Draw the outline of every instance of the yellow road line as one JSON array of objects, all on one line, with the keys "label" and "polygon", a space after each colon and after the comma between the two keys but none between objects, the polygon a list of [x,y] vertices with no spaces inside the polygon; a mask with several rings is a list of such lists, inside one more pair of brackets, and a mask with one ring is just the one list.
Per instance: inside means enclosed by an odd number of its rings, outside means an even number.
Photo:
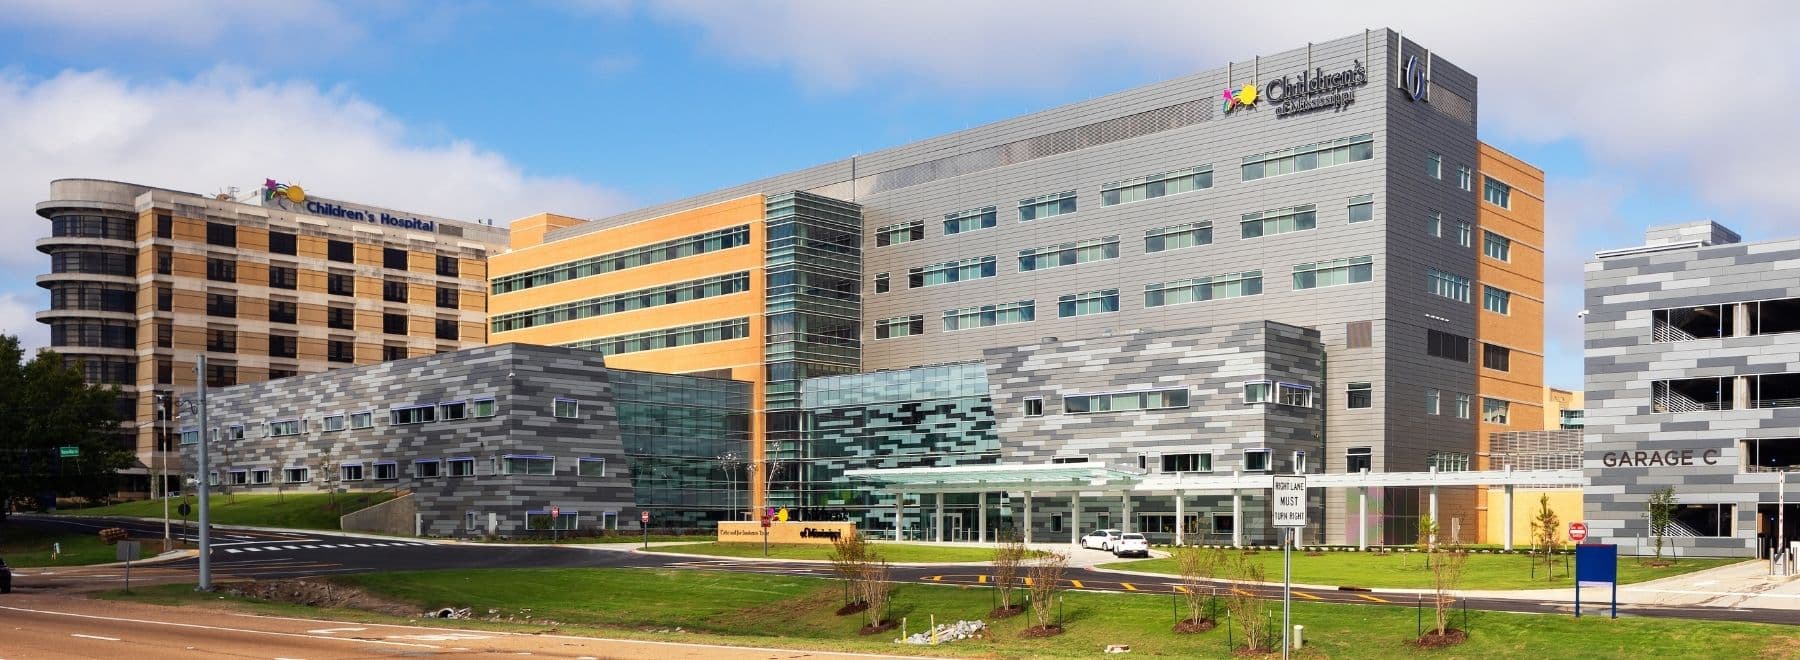
[{"label": "yellow road line", "polygon": [[1390,603],[1390,601],[1374,596],[1357,593],[1358,597],[1369,601],[1381,603]]},{"label": "yellow road line", "polygon": [[937,582],[941,582],[944,576],[940,575],[931,576],[931,581]]},{"label": "yellow road line", "polygon": [[978,584],[984,584],[988,582],[988,577],[985,574],[977,576],[978,580]]},{"label": "yellow road line", "polygon": [[1074,588],[1079,589],[1085,588],[1082,582],[1078,580],[1073,580],[1070,581]]},{"label": "yellow road line", "polygon": [[1298,591],[1291,591],[1292,594],[1310,600],[1318,601],[1324,599],[1318,596],[1304,592]]},{"label": "yellow road line", "polygon": [[1249,597],[1254,597],[1256,594],[1236,588],[1232,588],[1231,591],[1239,595]]},{"label": "yellow road line", "polygon": [[1121,582],[1121,586],[1128,591],[1138,591],[1138,589],[1133,585],[1129,583],[1125,583]]},{"label": "yellow road line", "polygon": [[1029,587],[1033,585],[1033,581],[1031,577],[1027,577],[1023,579],[1025,585]]},{"label": "yellow road line", "polygon": [[1187,587],[1180,585],[1173,585],[1173,589],[1181,593],[1192,593]]}]

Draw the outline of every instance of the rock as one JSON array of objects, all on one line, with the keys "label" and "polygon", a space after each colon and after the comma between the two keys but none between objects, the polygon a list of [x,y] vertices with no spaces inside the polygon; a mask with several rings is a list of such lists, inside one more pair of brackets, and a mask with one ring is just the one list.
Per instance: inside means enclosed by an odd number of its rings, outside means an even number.
[{"label": "rock", "polygon": [[1129,645],[1113,644],[1106,647],[1103,653],[1112,654],[1118,654],[1129,653],[1131,648]]},{"label": "rock", "polygon": [[[936,639],[938,644],[942,644],[957,641],[980,638],[984,636],[987,629],[985,622],[979,620],[971,621],[960,620],[954,623],[939,624],[936,629]],[[932,631],[928,631],[917,633],[895,641],[899,643],[917,645],[932,645]]]}]

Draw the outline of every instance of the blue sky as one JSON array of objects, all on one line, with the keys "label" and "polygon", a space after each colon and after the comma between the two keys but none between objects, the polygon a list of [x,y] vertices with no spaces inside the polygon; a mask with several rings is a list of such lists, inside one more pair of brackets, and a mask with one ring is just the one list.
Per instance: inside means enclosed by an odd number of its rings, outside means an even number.
[{"label": "blue sky", "polygon": [[[1550,182],[1550,384],[1579,388],[1579,263],[1597,249],[1635,244],[1645,225],[1710,217],[1755,239],[1796,234],[1800,193],[1781,181],[1800,179],[1800,138],[1789,134],[1784,109],[1800,105],[1800,89],[1781,83],[1744,96],[1720,72],[1741,71],[1762,80],[1793,80],[1800,61],[1781,30],[1796,17],[1781,3],[1743,3],[1711,13],[1682,3],[1509,2],[1503,15],[1422,3],[1296,3],[1277,13],[1251,7],[1179,2],[1120,3],[1107,10],[1076,2],[900,3],[632,1],[369,3],[293,0],[277,5],[192,0],[122,3],[81,0],[0,0],[0,144],[12,145],[11,161],[0,165],[0,200],[25,237],[46,229],[30,211],[52,177],[109,177],[209,193],[280,177],[330,196],[460,217],[511,218],[543,210],[591,216],[662,201],[1061,104],[1375,27],[1394,26],[1481,77],[1481,137],[1545,169]],[[0,248],[0,328],[41,346],[48,334],[30,316],[48,301],[31,281],[48,259],[17,240]],[[1709,48],[1668,49],[1671,32]]]}]

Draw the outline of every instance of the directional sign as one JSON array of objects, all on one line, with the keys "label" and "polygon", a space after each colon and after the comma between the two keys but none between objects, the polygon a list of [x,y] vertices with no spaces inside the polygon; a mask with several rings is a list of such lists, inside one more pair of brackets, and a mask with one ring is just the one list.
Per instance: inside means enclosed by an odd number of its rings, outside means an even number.
[{"label": "directional sign", "polygon": [[115,545],[116,559],[119,561],[130,561],[139,559],[140,549],[140,541],[120,541]]},{"label": "directional sign", "polygon": [[1306,478],[1302,475],[1274,475],[1272,511],[1273,517],[1272,525],[1279,527],[1304,527],[1307,523],[1306,498]]},{"label": "directional sign", "polygon": [[68,458],[78,457],[80,453],[80,448],[77,446],[64,446],[59,448],[59,457]]},{"label": "directional sign", "polygon": [[1585,540],[1588,534],[1588,528],[1585,522],[1573,522],[1569,524],[1568,532],[1570,539],[1574,542],[1579,543]]}]

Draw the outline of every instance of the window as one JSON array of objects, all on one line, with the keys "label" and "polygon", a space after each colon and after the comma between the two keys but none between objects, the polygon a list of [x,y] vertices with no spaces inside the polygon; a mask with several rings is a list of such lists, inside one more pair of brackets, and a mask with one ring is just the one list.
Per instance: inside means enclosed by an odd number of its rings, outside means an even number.
[{"label": "window", "polygon": [[1229,514],[1216,514],[1212,516],[1212,533],[1216,535],[1230,535],[1234,533],[1235,526],[1234,516]]},{"label": "window", "polygon": [[[691,301],[749,291],[749,271],[735,273],[634,290],[545,307],[494,315],[491,324],[492,332],[501,332]],[[770,276],[770,290],[796,290],[798,286],[791,273]],[[831,295],[829,291],[815,285],[804,292]]]},{"label": "window", "polygon": [[877,340],[922,334],[924,325],[922,315],[912,315],[910,316],[898,317],[878,320],[875,325],[875,336]]},{"label": "window", "polygon": [[434,335],[437,340],[460,340],[460,330],[459,325],[456,319],[437,318],[434,324]]},{"label": "window", "polygon": [[1212,168],[1210,164],[1103,184],[1101,190],[1103,207],[1212,188],[1213,183]]},{"label": "window", "polygon": [[354,278],[351,274],[333,272],[328,274],[327,285],[328,292],[332,295],[349,296],[353,296],[355,291]]},{"label": "window", "polygon": [[1472,246],[1473,228],[1470,222],[1459,220],[1457,223],[1457,238],[1459,246],[1466,248]]},{"label": "window", "polygon": [[742,246],[749,244],[749,225],[739,226],[688,236],[523,272],[494,279],[491,285],[492,294],[500,294],[682,258]]},{"label": "window", "polygon": [[501,460],[501,473],[509,475],[553,475],[555,471],[555,459],[549,456],[529,455],[502,455]]},{"label": "window", "polygon": [[285,367],[272,365],[268,372],[268,380],[277,380],[298,375],[298,370],[292,366]]},{"label": "window", "polygon": [[560,397],[553,400],[553,415],[556,418],[567,419],[573,419],[579,417],[579,402],[575,400]]},{"label": "window", "polygon": [[335,329],[343,329],[347,330],[354,329],[354,323],[355,313],[353,308],[336,306],[335,305],[328,308],[328,327]]},{"label": "window", "polygon": [[340,466],[341,481],[362,481],[365,477],[365,465],[358,463],[347,463]]},{"label": "window", "polygon": [[297,322],[297,302],[290,300],[269,300],[269,320],[274,323],[293,324]]},{"label": "window", "polygon": [[236,226],[208,221],[206,231],[206,242],[210,245],[226,247],[236,247]]},{"label": "window", "polygon": [[159,322],[155,324],[157,346],[161,348],[172,348],[173,342],[173,330],[172,325],[168,323]]},{"label": "window", "polygon": [[399,302],[403,303],[408,301],[408,286],[406,282],[390,280],[383,281],[383,300],[387,302]]},{"label": "window", "polygon": [[171,287],[157,287],[157,307],[158,311],[168,312],[172,311],[173,292]]},{"label": "window", "polygon": [[997,208],[993,206],[962,211],[945,215],[943,222],[943,231],[945,235],[953,235],[982,229],[995,227],[997,223]]},{"label": "window", "polygon": [[179,434],[181,436],[179,441],[181,445],[197,445],[199,441],[199,433],[198,429],[193,429],[182,429]]},{"label": "window", "polygon": [[289,255],[297,255],[297,234],[270,230],[268,237],[270,253]]},{"label": "window", "polygon": [[1372,321],[1354,321],[1346,323],[1346,349],[1368,348],[1372,346]]},{"label": "window", "polygon": [[1484,229],[1484,254],[1492,258],[1502,261],[1510,261],[1510,248],[1512,243],[1511,239]]},{"label": "window", "polygon": [[1291,456],[1291,464],[1292,472],[1296,474],[1302,474],[1307,472],[1307,453],[1304,451],[1294,451]]},{"label": "window", "polygon": [[1428,270],[1428,277],[1429,293],[1461,302],[1466,303],[1470,301],[1470,278],[1432,268]]},{"label": "window", "polygon": [[1300,290],[1368,282],[1372,280],[1372,256],[1359,256],[1322,262],[1293,265],[1293,289]]},{"label": "window", "polygon": [[292,358],[297,358],[298,337],[294,336],[271,334],[268,338],[268,354],[273,357]]},{"label": "window", "polygon": [[156,231],[156,237],[163,239],[173,239],[173,220],[172,216],[168,214],[159,213],[155,215]]},{"label": "window", "polygon": [[247,470],[230,470],[228,473],[228,484],[239,486],[249,484],[249,475]]},{"label": "window", "polygon": [[322,418],[322,426],[323,430],[328,432],[341,431],[346,428],[346,417],[341,414],[336,415],[327,415]]},{"label": "window", "polygon": [[1243,396],[1245,404],[1269,403],[1272,399],[1273,384],[1268,381],[1248,381],[1243,384]]},{"label": "window", "polygon": [[1024,400],[1024,415],[1028,417],[1035,417],[1044,415],[1043,398],[1029,398]]},{"label": "window", "polygon": [[236,296],[220,293],[209,293],[207,295],[207,315],[231,318],[236,318]]},{"label": "window", "polygon": [[1145,307],[1155,307],[1262,294],[1262,275],[1260,271],[1251,271],[1167,282],[1147,284],[1145,288]]},{"label": "window", "polygon": [[389,248],[383,248],[383,262],[384,268],[398,270],[406,270],[408,267],[408,254],[405,249]]},{"label": "window", "polygon": [[[1652,314],[1653,321],[1652,342],[1684,341],[1734,336],[1738,334],[1736,326],[1736,305],[1701,305],[1699,306],[1655,310]],[[1752,314],[1760,320],[1769,314]]]},{"label": "window", "polygon": [[480,418],[493,417],[496,413],[496,401],[492,398],[479,398],[473,400],[473,417]]},{"label": "window", "polygon": [[1372,449],[1368,447],[1351,447],[1346,450],[1346,473],[1358,473],[1368,470],[1372,470]]},{"label": "window", "polygon": [[291,290],[297,289],[297,269],[293,267],[271,264],[268,271],[269,285],[272,288]]},{"label": "window", "polygon": [[225,439],[229,441],[242,441],[245,437],[245,429],[243,425],[230,425],[225,428]]},{"label": "window", "polygon": [[1243,451],[1244,470],[1249,472],[1266,471],[1270,470],[1270,450],[1266,449],[1252,449]]},{"label": "window", "polygon": [[210,352],[231,353],[236,353],[236,332],[230,329],[216,328],[208,328],[206,350]]},{"label": "window", "polygon": [[1373,194],[1365,194],[1349,198],[1347,209],[1348,223],[1359,223],[1373,220]]},{"label": "window", "polygon": [[1510,348],[1483,343],[1483,367],[1498,371],[1509,371],[1510,365]]},{"label": "window", "polygon": [[[1671,527],[1679,527],[1691,531],[1693,536],[1704,537],[1731,537],[1736,535],[1735,524],[1735,504],[1677,504],[1670,516]],[[1673,537],[1679,534],[1671,533]]]},{"label": "window", "polygon": [[1298,231],[1310,230],[1316,228],[1316,209],[1314,205],[1304,205],[1289,208],[1244,214],[1240,221],[1241,238],[1246,239]]},{"label": "window", "polygon": [[256,469],[251,471],[251,481],[252,485],[266,485],[271,483],[272,471],[266,468]]},{"label": "window", "polygon": [[52,217],[52,235],[58,237],[95,238],[135,242],[136,238],[136,219],[93,215],[60,215]]},{"label": "window", "polygon": [[1114,312],[1119,311],[1119,298],[1117,288],[1059,296],[1058,309],[1058,317],[1071,317]]},{"label": "window", "polygon": [[408,317],[403,313],[390,313],[383,313],[383,330],[384,334],[403,335],[407,334],[408,328]]},{"label": "window", "polygon": [[1456,396],[1456,417],[1462,419],[1470,419],[1472,407],[1472,394],[1457,393]]},{"label": "window", "polygon": [[305,467],[284,468],[284,483],[305,483],[311,481],[310,469]]},{"label": "window", "polygon": [[920,288],[982,278],[994,277],[997,273],[997,259],[993,256],[985,256],[917,267],[908,270],[908,288]]},{"label": "window", "polygon": [[1430,179],[1441,180],[1443,176],[1443,160],[1441,155],[1436,153],[1429,153],[1427,157],[1426,174]]},{"label": "window", "polygon": [[418,478],[434,478],[440,476],[441,462],[435,459],[421,459],[414,462],[414,476]]},{"label": "window", "polygon": [[275,420],[267,422],[267,431],[269,437],[278,437],[299,435],[302,431],[302,421],[297,419],[291,419],[287,420]]},{"label": "window", "polygon": [[1426,388],[1426,394],[1425,411],[1427,415],[1440,415],[1440,407],[1441,391],[1434,388]]},{"label": "window", "polygon": [[1076,194],[1074,190],[1024,199],[1019,201],[1018,210],[1021,222],[1027,222],[1037,219],[1072,213],[1076,212]]},{"label": "window", "polygon": [[1370,133],[1245,157],[1242,166],[1242,180],[1246,182],[1270,177],[1373,159],[1373,139]]},{"label": "window", "polygon": [[1186,453],[1184,454],[1166,454],[1161,457],[1162,471],[1166,473],[1183,472],[1212,472],[1212,455],[1208,453]]},{"label": "window", "polygon": [[1312,388],[1308,386],[1284,382],[1277,384],[1277,404],[1299,407],[1312,407]]},{"label": "window", "polygon": [[368,411],[350,413],[349,418],[350,429],[364,429],[373,427],[373,413]]},{"label": "window", "polygon": [[406,359],[408,356],[408,351],[406,345],[400,345],[391,344],[382,346],[382,361],[390,361]]},{"label": "window", "polygon": [[1488,285],[1484,285],[1483,308],[1488,311],[1505,315],[1510,313],[1510,292]]},{"label": "window", "polygon": [[1119,258],[1119,236],[1107,236],[1101,238],[1050,246],[1020,250],[1019,255],[1019,271],[1026,272],[1068,266],[1102,260]]},{"label": "window", "polygon": [[1147,230],[1145,238],[1145,253],[1152,253],[1212,244],[1213,234],[1211,221],[1200,221]]},{"label": "window", "polygon": [[1564,409],[1559,412],[1559,427],[1563,430],[1579,430],[1585,428],[1584,410],[1578,410]]},{"label": "window", "polygon": [[577,474],[581,477],[590,477],[597,478],[606,476],[606,458],[579,458]]},{"label": "window", "polygon": [[1488,176],[1484,176],[1484,184],[1483,197],[1484,201],[1502,208],[1510,208],[1510,200],[1511,186]]},{"label": "window", "polygon": [[582,341],[563,345],[568,347],[598,351],[611,355],[721,341],[748,338],[748,318],[725,320]]},{"label": "window", "polygon": [[884,226],[877,229],[876,234],[876,246],[880,247],[899,244],[925,239],[924,223],[921,219]]},{"label": "window", "polygon": [[373,464],[375,480],[394,480],[398,478],[398,474],[397,463],[391,462],[378,462]]},{"label": "window", "polygon": [[1436,330],[1428,330],[1428,355],[1463,362],[1469,362],[1469,346],[1470,340],[1466,337]]},{"label": "window", "polygon": [[464,420],[468,415],[468,403],[461,401],[453,401],[439,404],[439,419],[443,421]]},{"label": "window", "polygon": [[475,475],[475,459],[467,457],[459,457],[446,460],[449,477],[467,477]]},{"label": "window", "polygon": [[1465,452],[1447,452],[1433,451],[1428,454],[1427,466],[1434,468],[1439,472],[1462,472],[1471,470],[1471,455]]},{"label": "window", "polygon": [[994,305],[987,305],[944,311],[943,318],[945,332],[1033,321],[1035,317],[1035,301],[1027,300],[1017,302]]},{"label": "window", "polygon": [[414,406],[394,407],[390,408],[390,423],[396,425],[420,424],[435,421],[435,407],[431,405],[412,405]]},{"label": "window", "polygon": [[436,307],[446,309],[458,309],[460,302],[460,293],[458,289],[454,287],[437,286],[435,290],[435,294]]},{"label": "window", "polygon": [[214,257],[207,257],[207,279],[212,281],[227,282],[236,282],[236,264],[234,260],[228,258]]},{"label": "window", "polygon": [[525,520],[527,529],[542,529],[573,530],[578,526],[579,516],[577,512],[564,509],[559,511],[560,515],[557,519],[551,519],[549,510],[535,510],[526,512]]},{"label": "window", "polygon": [[884,272],[876,275],[874,279],[874,293],[886,293],[890,291],[890,280],[889,273]]},{"label": "window", "polygon": [[1443,236],[1443,220],[1442,213],[1435,210],[1428,212],[1427,221],[1427,232],[1429,236],[1440,238]]},{"label": "window", "polygon": [[1351,382],[1347,385],[1346,398],[1346,407],[1352,409],[1372,408],[1372,382]]},{"label": "window", "polygon": [[346,241],[332,240],[328,240],[328,246],[327,256],[330,261],[345,263],[354,263],[354,247],[353,243]]},{"label": "window", "polygon": [[328,360],[332,362],[349,363],[354,362],[354,342],[347,340],[332,339],[328,341]]},{"label": "window", "polygon": [[[173,256],[172,251],[167,248],[157,248],[155,255],[156,261],[156,273],[164,275],[172,275],[172,268]],[[53,272],[64,272],[58,268],[63,264],[59,264],[57,257],[53,256]],[[123,271],[118,273],[107,273],[110,274],[117,274],[124,275]]]},{"label": "window", "polygon": [[1185,388],[1102,394],[1076,395],[1063,395],[1064,412],[1071,414],[1077,414],[1184,408],[1189,406],[1189,391]]},{"label": "window", "polygon": [[1473,171],[1471,168],[1465,165],[1459,165],[1458,170],[1458,185],[1461,190],[1468,191],[1472,191]]}]

